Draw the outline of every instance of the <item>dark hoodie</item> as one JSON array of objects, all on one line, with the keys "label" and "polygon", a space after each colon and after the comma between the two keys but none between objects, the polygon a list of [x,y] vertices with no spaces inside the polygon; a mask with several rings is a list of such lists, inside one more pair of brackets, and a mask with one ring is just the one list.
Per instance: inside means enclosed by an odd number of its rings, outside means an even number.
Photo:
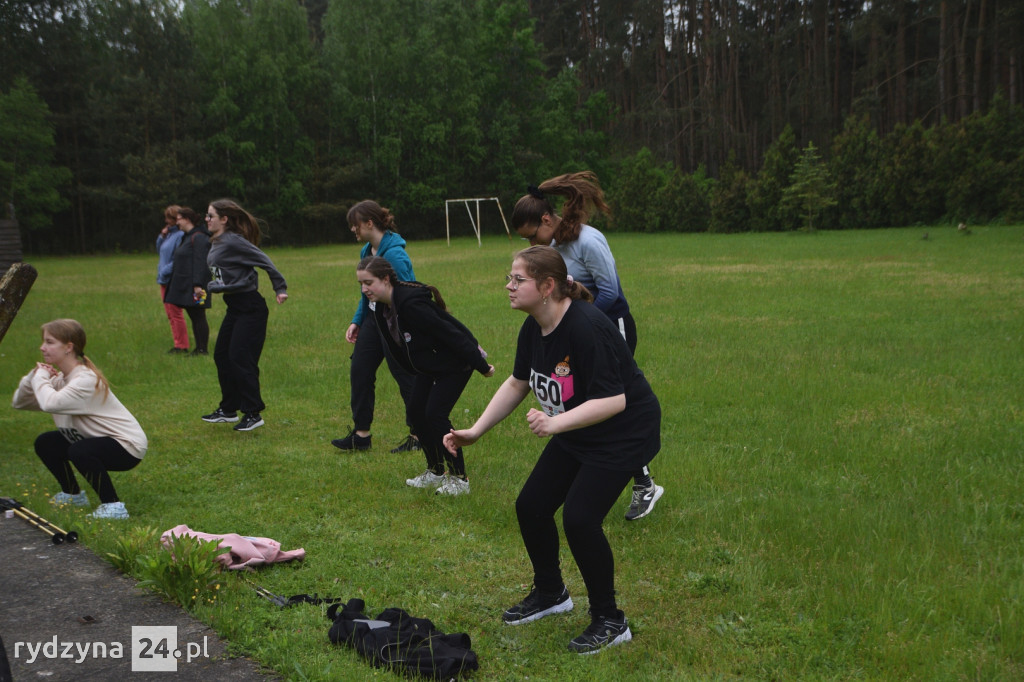
[{"label": "dark hoodie", "polygon": [[397,315],[397,334],[393,334],[388,322],[385,303],[376,302],[373,312],[378,331],[383,341],[390,349],[394,358],[404,367],[413,373],[437,376],[473,369],[486,375],[490,368],[482,353],[478,342],[467,327],[435,303],[429,290],[424,287],[399,283],[393,289],[391,306]]}]

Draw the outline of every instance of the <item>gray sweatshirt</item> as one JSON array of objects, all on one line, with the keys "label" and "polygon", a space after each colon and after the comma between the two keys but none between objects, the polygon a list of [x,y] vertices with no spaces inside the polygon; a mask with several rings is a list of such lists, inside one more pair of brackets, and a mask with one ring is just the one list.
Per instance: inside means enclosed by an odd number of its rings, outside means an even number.
[{"label": "gray sweatshirt", "polygon": [[211,240],[211,247],[206,261],[210,268],[212,280],[209,284],[208,291],[212,293],[242,293],[258,290],[258,274],[254,268],[259,267],[264,269],[268,274],[275,293],[279,294],[287,291],[287,285],[284,278],[271,261],[262,251],[239,234],[234,232],[223,232],[220,236]]}]

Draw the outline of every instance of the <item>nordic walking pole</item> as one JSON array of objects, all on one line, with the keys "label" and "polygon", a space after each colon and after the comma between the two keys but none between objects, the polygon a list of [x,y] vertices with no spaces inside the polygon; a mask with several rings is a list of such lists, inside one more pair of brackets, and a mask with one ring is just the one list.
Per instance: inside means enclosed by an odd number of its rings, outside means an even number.
[{"label": "nordic walking pole", "polygon": [[47,526],[40,524],[17,508],[13,509],[14,514],[25,520],[31,525],[41,530],[51,536],[52,543],[56,545],[61,544],[65,541],[65,533],[56,532]]},{"label": "nordic walking pole", "polygon": [[69,532],[62,529],[51,522],[25,507],[20,503],[12,498],[0,497],[0,507],[14,510],[14,511],[27,520],[38,522],[34,525],[42,524],[46,528],[48,528],[64,536],[64,540],[70,543],[76,542],[78,538],[78,534],[74,531]]}]

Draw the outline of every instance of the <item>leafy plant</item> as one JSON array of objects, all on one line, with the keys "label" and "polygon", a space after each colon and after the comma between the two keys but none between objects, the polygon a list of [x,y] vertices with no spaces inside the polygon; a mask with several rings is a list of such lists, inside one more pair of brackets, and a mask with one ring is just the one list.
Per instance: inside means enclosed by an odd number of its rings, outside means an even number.
[{"label": "leafy plant", "polygon": [[189,609],[200,603],[212,601],[223,583],[219,577],[223,567],[215,558],[229,549],[220,547],[216,541],[207,541],[185,535],[171,535],[170,548],[150,554],[136,556],[141,580],[137,586],[148,588]]},{"label": "leafy plant", "polygon": [[156,544],[158,533],[157,529],[151,526],[129,528],[123,535],[117,535],[114,551],[106,553],[107,560],[123,573],[132,575],[137,563],[137,557],[149,548]]}]

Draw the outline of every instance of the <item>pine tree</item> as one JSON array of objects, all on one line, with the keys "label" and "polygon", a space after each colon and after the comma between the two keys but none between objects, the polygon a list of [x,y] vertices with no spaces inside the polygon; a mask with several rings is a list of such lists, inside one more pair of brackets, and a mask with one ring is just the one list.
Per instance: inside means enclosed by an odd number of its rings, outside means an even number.
[{"label": "pine tree", "polygon": [[835,193],[835,185],[831,180],[826,167],[812,141],[804,149],[790,179],[790,184],[784,192],[783,201],[788,205],[796,207],[802,212],[804,220],[803,231],[815,231],[815,219],[823,210],[836,204]]}]

